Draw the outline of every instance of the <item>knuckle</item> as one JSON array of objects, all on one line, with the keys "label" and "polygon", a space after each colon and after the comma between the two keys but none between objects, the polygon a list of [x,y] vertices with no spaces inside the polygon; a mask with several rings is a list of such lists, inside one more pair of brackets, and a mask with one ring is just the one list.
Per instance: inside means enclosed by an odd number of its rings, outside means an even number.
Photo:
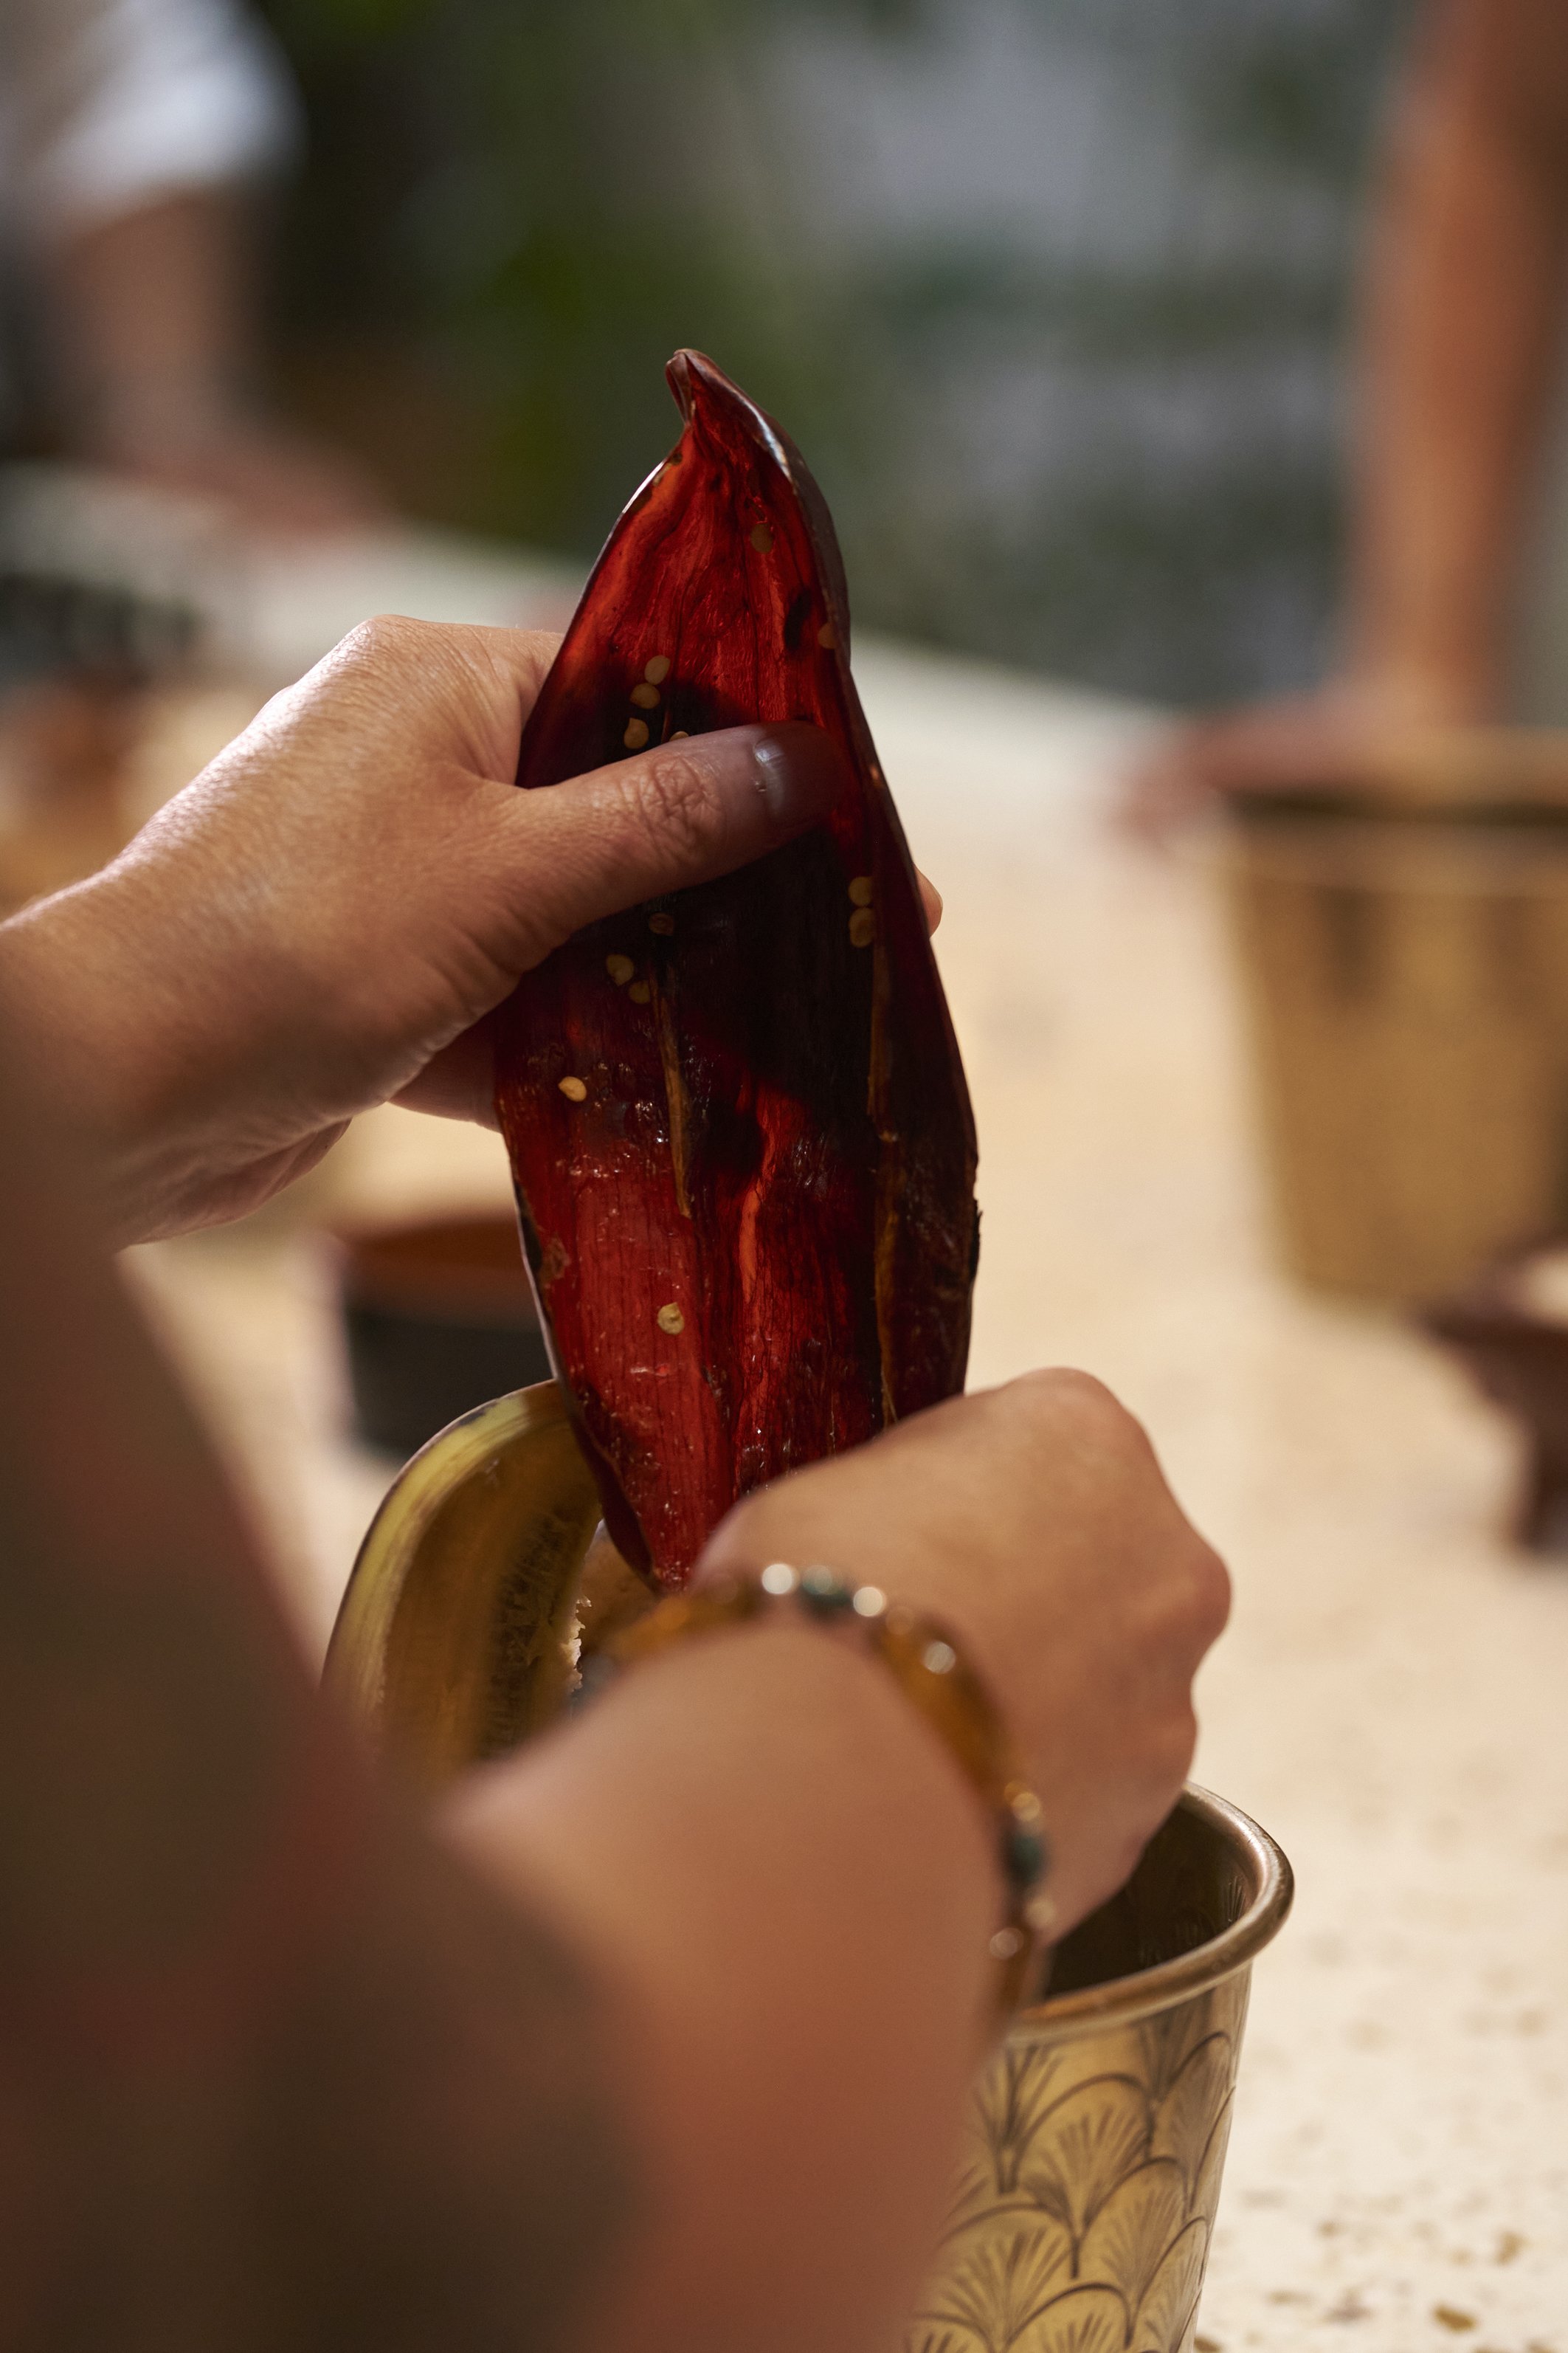
[{"label": "knuckle", "polygon": [[1154,1743],[1153,1767],[1159,1787],[1173,1798],[1185,1781],[1195,1751],[1198,1733],[1197,1718],[1190,1698],[1186,1697],[1170,1710]]},{"label": "knuckle", "polygon": [[374,661],[409,654],[438,634],[435,625],[400,615],[383,613],[370,617],[357,625],[342,643],[343,652]]},{"label": "knuckle", "polygon": [[1060,1434],[1084,1440],[1101,1448],[1144,1450],[1148,1444],[1141,1426],[1102,1381],[1076,1368],[1062,1367],[1028,1372],[1012,1380],[1001,1394],[1030,1421]]},{"label": "knuckle", "polygon": [[1184,1542],[1162,1545],[1151,1557],[1147,1599],[1146,1638],[1165,1661],[1168,1672],[1189,1675],[1224,1629],[1230,1609],[1230,1578],[1223,1561],[1203,1540],[1189,1531]]},{"label": "knuckle", "polygon": [[383,613],[362,621],[333,649],[318,672],[338,691],[356,696],[367,709],[375,709],[389,696],[402,696],[413,681],[427,676],[441,665],[447,652],[442,627],[399,615]]},{"label": "knuckle", "polygon": [[1229,1618],[1232,1598],[1232,1580],[1224,1560],[1215,1550],[1200,1538],[1194,1541],[1189,1570],[1189,1603],[1200,1641],[1205,1649],[1223,1630]]}]

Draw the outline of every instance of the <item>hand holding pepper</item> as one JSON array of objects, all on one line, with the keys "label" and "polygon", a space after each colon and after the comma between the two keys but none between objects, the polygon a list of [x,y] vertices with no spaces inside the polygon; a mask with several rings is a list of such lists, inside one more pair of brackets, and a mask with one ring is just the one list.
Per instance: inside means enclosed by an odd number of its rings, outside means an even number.
[{"label": "hand holding pepper", "polygon": [[513,784],[521,727],[556,649],[540,634],[437,626],[395,617],[367,622],[258,718],[101,873],[0,926],[0,973],[26,1023],[42,1075],[89,1150],[114,1240],[141,1240],[244,1214],[317,1162],[353,1114],[387,1100],[490,1124],[492,1082],[483,1018],[531,967],[582,925],[655,894],[711,879],[788,840],[824,816],[844,782],[838,754],[812,726],[736,727],[662,747],[540,792],[518,794]]}]

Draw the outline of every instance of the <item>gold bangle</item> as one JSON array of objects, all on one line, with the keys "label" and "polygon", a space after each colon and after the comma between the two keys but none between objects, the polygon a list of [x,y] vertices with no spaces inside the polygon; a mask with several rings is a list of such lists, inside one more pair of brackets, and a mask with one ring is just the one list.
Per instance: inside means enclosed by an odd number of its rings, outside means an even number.
[{"label": "gold bangle", "polygon": [[684,1641],[754,1622],[773,1605],[792,1604],[815,1621],[853,1625],[945,1747],[995,1822],[997,1857],[1008,1899],[1005,1917],[988,1942],[1000,1973],[996,2014],[999,2021],[1010,2017],[1026,1993],[1039,1944],[1055,1924],[1055,1906],[1041,1886],[1049,1862],[1040,1800],[1020,1772],[999,1708],[950,1629],[941,1621],[890,1601],[879,1587],[851,1586],[825,1566],[797,1570],[777,1562],[756,1575],[727,1578],[665,1599],[616,1639],[608,1652],[616,1664],[627,1668]]}]

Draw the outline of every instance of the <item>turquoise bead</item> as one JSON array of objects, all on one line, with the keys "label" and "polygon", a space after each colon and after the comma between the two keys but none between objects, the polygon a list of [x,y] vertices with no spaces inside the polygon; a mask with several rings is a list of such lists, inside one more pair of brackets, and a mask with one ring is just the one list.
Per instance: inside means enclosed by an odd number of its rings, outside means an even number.
[{"label": "turquoise bead", "polygon": [[1014,1823],[1004,1831],[1002,1838],[1002,1863],[1010,1884],[1019,1892],[1026,1892],[1037,1884],[1045,1871],[1047,1857],[1046,1842],[1038,1832]]},{"label": "turquoise bead", "polygon": [[799,1599],[804,1606],[815,1613],[826,1616],[837,1614],[851,1609],[853,1606],[853,1592],[847,1585],[830,1571],[820,1568],[809,1568],[802,1574],[799,1588]]}]

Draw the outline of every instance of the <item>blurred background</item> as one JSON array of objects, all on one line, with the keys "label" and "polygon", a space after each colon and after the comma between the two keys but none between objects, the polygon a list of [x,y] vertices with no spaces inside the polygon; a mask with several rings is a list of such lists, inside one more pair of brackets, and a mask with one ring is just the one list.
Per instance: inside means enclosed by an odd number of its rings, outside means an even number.
[{"label": "blurred background", "polygon": [[[1299,1922],[1259,1975],[1252,2048],[1199,2353],[1290,2341],[1405,2353],[1469,2329],[1494,2353],[1568,2353],[1561,2184],[1568,2179],[1568,1782],[1560,1706],[1568,1612],[1568,491],[1560,361],[1568,288],[1568,21],[1542,0],[0,0],[0,912],[93,871],[280,687],[369,613],[560,627],[616,512],[676,435],[661,366],[681,343],[704,347],[792,432],[837,519],[858,624],[856,677],[915,852],[947,895],[938,951],[977,1108],[984,1226],[972,1379],[1056,1360],[1090,1366],[1146,1419],[1181,1496],[1237,1570],[1237,1623],[1205,1675],[1202,1775],[1269,1823],[1301,1870]],[[319,1656],[361,1534],[404,1457],[448,1417],[542,1369],[496,1137],[390,1109],[361,1121],[310,1179],[241,1226],[129,1252],[127,1270],[177,1356],[266,1535],[301,1641]]]},{"label": "blurred background", "polygon": [[[1341,361],[1369,148],[1409,0],[261,0],[293,85],[238,162],[272,183],[268,386],[283,410],[356,453],[404,513],[584,558],[671,429],[658,368],[681,341],[709,349],[791,425],[829,494],[865,622],[1130,693],[1190,702],[1308,682],[1323,665],[1340,522]],[[17,427],[33,448],[60,447],[57,379],[36,364]]]},{"label": "blurred background", "polygon": [[1338,526],[1339,364],[1369,142],[1404,14],[1400,0],[271,0],[268,14],[302,82],[311,138],[283,242],[282,380],[300,408],[373,457],[408,512],[586,555],[670,428],[658,367],[679,342],[710,350],[792,427],[829,495],[866,623],[1128,692],[1188,702],[1306,682],[1322,663]]}]

